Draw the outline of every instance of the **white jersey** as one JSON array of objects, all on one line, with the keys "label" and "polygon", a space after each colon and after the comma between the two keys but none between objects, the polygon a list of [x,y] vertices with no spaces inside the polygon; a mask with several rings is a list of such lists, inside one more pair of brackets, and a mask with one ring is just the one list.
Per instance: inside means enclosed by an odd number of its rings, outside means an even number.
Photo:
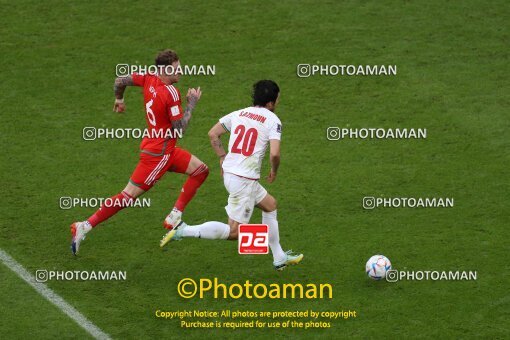
[{"label": "white jersey", "polygon": [[250,179],[260,179],[261,165],[270,140],[280,140],[282,127],[280,119],[272,112],[266,108],[256,107],[249,107],[244,109],[233,112],[221,118],[219,121],[227,131],[231,132],[228,149],[228,153],[223,163],[223,168],[224,172],[233,174]]}]

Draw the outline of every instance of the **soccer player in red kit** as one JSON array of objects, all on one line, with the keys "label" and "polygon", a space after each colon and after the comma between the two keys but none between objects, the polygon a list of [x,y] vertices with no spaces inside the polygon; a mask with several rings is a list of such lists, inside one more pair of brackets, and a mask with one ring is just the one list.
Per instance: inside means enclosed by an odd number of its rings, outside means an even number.
[{"label": "soccer player in red kit", "polygon": [[144,137],[141,144],[140,160],[128,183],[122,192],[112,197],[108,200],[91,216],[86,221],[72,223],[71,228],[72,238],[71,249],[74,255],[78,253],[81,242],[89,231],[121,210],[132,205],[134,200],[148,190],[168,171],[187,174],[188,177],[174,206],[163,222],[164,227],[170,230],[181,222],[182,213],[189,202],[207,177],[209,172],[208,167],[195,156],[176,146],[177,136],[185,131],[190,120],[192,112],[201,95],[201,90],[192,88],[187,91],[187,108],[183,111],[181,105],[181,97],[178,89],[171,84],[178,82],[180,76],[179,72],[174,72],[180,65],[178,55],[173,50],[165,50],[158,54],[155,61],[158,70],[158,74],[134,74],[124,77],[118,77],[115,81],[114,87],[115,97],[114,112],[122,112],[126,109],[123,99],[124,92],[127,86],[138,86],[143,88],[148,137]]}]

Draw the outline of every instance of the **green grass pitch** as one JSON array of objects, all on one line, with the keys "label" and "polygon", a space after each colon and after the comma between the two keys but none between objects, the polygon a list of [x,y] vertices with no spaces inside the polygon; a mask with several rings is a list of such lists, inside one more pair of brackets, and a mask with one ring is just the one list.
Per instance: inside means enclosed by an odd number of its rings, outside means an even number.
[{"label": "green grass pitch", "polygon": [[[508,338],[510,309],[508,245],[509,153],[509,4],[505,1],[432,1],[269,1],[204,2],[196,1],[123,2],[89,1],[74,2],[1,1],[0,37],[2,80],[0,84],[2,203],[0,209],[0,247],[29,270],[127,270],[127,281],[50,281],[47,285],[114,339],[177,338],[376,338]],[[138,159],[139,139],[82,141],[83,126],[145,128],[141,92],[133,87],[126,90],[126,114],[112,113],[115,65],[119,63],[150,64],[156,52],[164,48],[175,48],[184,64],[216,64],[216,76],[183,77],[177,86],[181,91],[200,85],[204,93],[181,145],[209,164],[211,175],[185,211],[185,220],[194,224],[210,220],[225,221],[226,192],[221,181],[217,159],[210,148],[207,132],[220,116],[250,104],[250,87],[257,79],[274,79],[283,90],[277,113],[283,122],[282,163],[276,183],[264,186],[278,199],[282,246],[305,253],[303,264],[280,273],[273,271],[270,256],[238,256],[237,243],[188,239],[161,251],[157,244],[164,233],[161,222],[175,200],[185,177],[169,173],[145,197],[152,199],[150,209],[126,209],[88,235],[76,259],[69,253],[69,223],[87,218],[95,208],[58,209],[59,196],[110,197],[123,189]],[[88,334],[0,263],[0,338],[87,338]],[[320,311],[357,310],[357,318],[333,321],[330,329],[182,329],[178,321],[155,318],[155,310],[315,310]],[[175,285],[184,277],[219,279],[223,282],[332,283],[334,299],[312,300],[184,299],[178,296]],[[387,256],[398,270],[477,270],[477,281],[407,281],[394,284],[371,281],[364,273],[365,260],[379,252]],[[327,141],[326,130],[328,126],[428,128],[427,139]],[[396,64],[397,77],[296,76],[296,66],[301,63],[322,64]],[[455,207],[442,209],[362,209],[363,196],[455,197]],[[260,222],[260,213],[254,213],[253,222]]]}]

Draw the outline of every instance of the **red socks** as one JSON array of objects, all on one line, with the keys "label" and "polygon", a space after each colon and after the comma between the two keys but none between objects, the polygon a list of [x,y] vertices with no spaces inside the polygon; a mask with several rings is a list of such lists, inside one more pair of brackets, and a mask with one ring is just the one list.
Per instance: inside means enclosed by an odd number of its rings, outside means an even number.
[{"label": "red socks", "polygon": [[209,169],[205,164],[201,164],[194,172],[190,174],[183,186],[181,192],[177,201],[175,205],[175,208],[182,212],[194,196],[197,190],[207,178],[209,174]]},{"label": "red socks", "polygon": [[128,206],[132,205],[133,201],[133,197],[126,193],[127,192],[122,191],[122,192],[106,200],[103,204],[88,220],[92,227],[94,227],[100,223],[101,223],[117,213],[119,211],[123,209]]}]

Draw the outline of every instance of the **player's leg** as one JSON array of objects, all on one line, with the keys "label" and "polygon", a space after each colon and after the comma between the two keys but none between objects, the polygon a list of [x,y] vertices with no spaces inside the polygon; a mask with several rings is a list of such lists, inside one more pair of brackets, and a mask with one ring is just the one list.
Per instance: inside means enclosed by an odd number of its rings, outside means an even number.
[{"label": "player's leg", "polygon": [[274,262],[279,262],[287,257],[280,244],[279,229],[277,218],[277,204],[276,200],[273,196],[267,193],[264,197],[257,205],[258,208],[262,210],[262,224],[268,225],[269,229],[269,246],[272,252],[273,256]]},{"label": "player's leg", "polygon": [[87,220],[91,226],[93,228],[105,221],[117,213],[121,210],[132,205],[134,200],[146,191],[130,182],[128,182],[126,186],[121,193],[111,197],[108,201],[115,202],[109,205],[104,204],[91,216]]},{"label": "player's leg", "polygon": [[185,209],[187,205],[195,195],[199,187],[201,186],[208,176],[209,170],[207,166],[195,156],[184,150],[179,148],[175,148],[172,154],[172,163],[169,170],[173,172],[187,174],[188,177],[182,188],[179,196],[171,212],[164,220],[163,224],[166,229],[171,229],[181,221],[182,213]]},{"label": "player's leg", "polygon": [[269,245],[273,255],[273,264],[276,270],[283,270],[288,264],[297,264],[302,260],[303,256],[302,254],[292,254],[290,251],[284,252],[280,244],[279,230],[279,226],[277,218],[277,200],[271,195],[258,183],[256,183],[260,186],[257,191],[258,201],[257,207],[262,210],[262,223],[268,225],[269,229],[268,237]]},{"label": "player's leg", "polygon": [[81,222],[74,222],[71,226],[71,231],[72,237],[71,248],[74,255],[76,255],[79,250],[80,243],[84,239],[86,234],[99,224],[108,219],[124,208],[133,205],[133,200],[145,192],[145,191],[129,182],[122,192],[107,199],[97,211],[85,221]]},{"label": "player's leg", "polygon": [[179,234],[179,236],[184,237],[188,237],[208,239],[216,239],[233,240],[237,240],[238,236],[238,228],[240,223],[229,218],[228,224],[223,223],[215,221],[211,221],[198,225],[186,225]]},{"label": "player's leg", "polygon": [[233,239],[231,231],[234,228],[238,228],[234,225],[239,225],[239,223],[229,219],[229,224],[224,223],[216,221],[211,221],[198,225],[183,225],[179,227],[180,231],[177,236],[177,239],[185,237],[208,239],[214,240],[215,239],[221,239],[225,240],[229,239]]},{"label": "player's leg", "polygon": [[78,253],[80,242],[84,239],[86,234],[99,224],[105,221],[123,209],[132,205],[134,200],[152,187],[157,180],[168,170],[170,156],[166,155],[157,157],[151,156],[147,154],[141,154],[140,160],[124,190],[118,194],[107,199],[97,211],[85,221],[81,222],[76,222],[71,225],[72,240],[71,247],[73,254]]},{"label": "player's leg", "polygon": [[178,241],[184,238],[197,238],[215,240],[221,239],[222,240],[237,240],[238,236],[238,228],[240,223],[229,218],[229,224],[216,221],[209,221],[199,225],[188,225],[182,222],[174,229],[167,233],[161,242],[161,248],[170,241]]},{"label": "player's leg", "polygon": [[228,220],[229,224],[229,228],[230,228],[229,232],[229,236],[226,238],[229,240],[237,240],[238,238],[238,233],[239,225],[243,223],[241,223],[230,218]]},{"label": "player's leg", "polygon": [[104,204],[87,220],[93,228],[111,217],[121,210],[133,204],[133,200],[135,199],[151,188],[161,177],[167,170],[170,165],[170,155],[156,156],[152,156],[148,154],[142,153],[140,157],[140,160],[124,190],[115,196],[111,197],[111,201],[120,200],[121,204],[117,204],[112,206],[107,206]]},{"label": "player's leg", "polygon": [[252,194],[253,188],[253,181],[248,180],[229,174],[224,174],[224,184],[229,194],[228,204],[225,208],[229,217],[229,224],[215,221],[206,222],[199,225],[188,225],[182,222],[174,229],[167,233],[161,241],[160,246],[162,247],[172,240],[180,240],[185,237],[201,238],[206,239],[213,239],[236,240],[238,237],[238,226],[242,223],[249,223],[254,207],[254,199]]}]

